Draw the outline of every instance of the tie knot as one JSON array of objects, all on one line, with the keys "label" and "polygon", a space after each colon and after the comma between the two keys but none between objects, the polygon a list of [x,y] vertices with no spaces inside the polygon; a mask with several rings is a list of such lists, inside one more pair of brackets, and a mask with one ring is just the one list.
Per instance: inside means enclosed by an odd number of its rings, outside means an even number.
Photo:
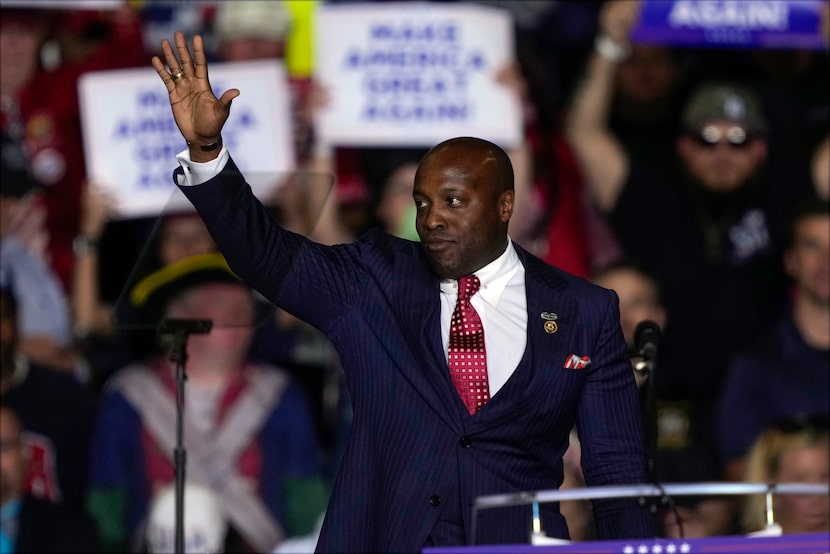
[{"label": "tie knot", "polygon": [[462,276],[458,281],[458,295],[460,300],[467,300],[475,294],[480,289],[480,279],[475,275],[471,275]]}]

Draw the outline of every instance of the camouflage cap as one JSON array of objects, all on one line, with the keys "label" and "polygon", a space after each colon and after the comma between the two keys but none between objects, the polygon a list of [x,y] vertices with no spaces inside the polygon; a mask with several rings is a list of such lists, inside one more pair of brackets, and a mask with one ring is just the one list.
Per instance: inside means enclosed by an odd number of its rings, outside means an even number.
[{"label": "camouflage cap", "polygon": [[766,133],[767,125],[762,110],[760,99],[757,94],[745,86],[724,82],[722,83],[704,83],[693,91],[686,103],[682,118],[682,123],[685,129],[690,130],[698,129],[710,121],[718,119],[725,119],[741,125],[748,131],[758,133]]}]

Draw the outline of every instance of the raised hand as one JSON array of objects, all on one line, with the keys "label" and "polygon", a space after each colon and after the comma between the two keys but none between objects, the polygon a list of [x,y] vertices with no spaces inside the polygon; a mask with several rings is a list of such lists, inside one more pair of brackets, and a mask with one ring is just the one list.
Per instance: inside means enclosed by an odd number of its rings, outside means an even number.
[{"label": "raised hand", "polygon": [[229,115],[231,101],[240,94],[238,88],[225,91],[218,100],[211,89],[208,77],[208,70],[202,37],[198,34],[193,37],[193,54],[192,58],[183,33],[177,31],[174,36],[176,52],[166,38],[161,44],[164,62],[157,56],[152,57],[152,65],[157,72],[167,89],[175,122],[190,148],[192,161],[206,161],[216,157],[218,150],[206,151],[199,147],[216,143],[220,140],[222,128]]},{"label": "raised hand", "polygon": [[601,31],[618,44],[628,44],[630,39],[630,34],[635,24],[637,23],[642,6],[641,0],[616,0],[614,1],[605,3],[600,13],[599,22]]}]

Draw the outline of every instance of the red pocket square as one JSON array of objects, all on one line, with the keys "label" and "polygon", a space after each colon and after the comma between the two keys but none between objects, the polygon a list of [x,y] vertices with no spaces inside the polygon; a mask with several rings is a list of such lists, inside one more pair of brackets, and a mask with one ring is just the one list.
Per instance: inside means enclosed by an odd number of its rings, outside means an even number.
[{"label": "red pocket square", "polygon": [[565,362],[564,368],[571,369],[582,369],[588,366],[591,362],[590,357],[586,356],[579,357],[575,354],[571,354]]}]

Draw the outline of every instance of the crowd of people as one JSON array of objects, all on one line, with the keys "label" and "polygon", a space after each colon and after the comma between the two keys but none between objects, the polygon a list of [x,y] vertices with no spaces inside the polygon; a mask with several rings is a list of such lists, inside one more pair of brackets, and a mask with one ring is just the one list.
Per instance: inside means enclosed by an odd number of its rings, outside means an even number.
[{"label": "crowd of people", "polygon": [[[199,77],[161,47],[176,31],[203,36],[207,63],[291,58],[292,33],[312,24],[306,2],[124,2],[107,9],[1,7],[2,177],[0,184],[0,369],[2,470],[0,552],[170,551],[171,485],[175,479],[176,361],[171,355],[175,333],[159,333],[161,320],[210,319],[212,330],[187,337],[184,424],[189,494],[198,495],[186,526],[190,546],[221,543],[224,550],[259,552],[313,545],[322,528],[324,545],[388,548],[402,538],[446,545],[464,536],[466,495],[614,483],[614,479],[655,479],[662,483],[723,481],[827,483],[830,349],[830,50],[697,48],[631,42],[642,0],[495,2],[514,18],[516,60],[493,75],[522,105],[524,140],[503,151],[478,142],[375,148],[320,143],[314,132],[316,117],[333,98],[315,82],[313,68],[292,65],[286,76],[292,100],[291,126],[298,171],[265,204],[270,217],[316,246],[279,236],[305,263],[283,277],[253,245],[234,243],[192,211],[131,219],[118,217],[110,192],[86,176],[77,83],[89,71],[156,67],[170,95]],[[537,258],[563,271],[555,277],[575,288],[572,315],[598,319],[599,290],[614,290],[621,332],[605,346],[632,362],[613,365],[620,406],[562,393],[516,402],[525,412],[499,411],[521,386],[539,385],[523,367],[543,363],[510,344],[540,349],[526,320],[513,329],[514,318],[539,299],[514,300],[510,286],[536,286]],[[483,313],[488,356],[517,370],[490,376],[490,399],[474,418],[496,417],[527,423],[511,443],[496,424],[431,426],[416,402],[428,397],[436,379],[379,377],[375,364],[431,366],[428,348],[448,349],[454,288],[448,302],[444,284],[476,272],[484,290],[503,277],[508,302],[498,310],[475,295],[471,304]],[[487,180],[476,199],[497,198],[498,215],[481,208],[465,254],[454,260],[435,244],[437,176],[474,168],[477,155],[496,159],[493,174],[512,182],[509,191]],[[424,241],[428,267],[441,278],[441,331],[429,347],[410,343],[389,293],[422,298],[415,285],[398,288],[384,267],[404,249],[374,231],[411,244]],[[658,536],[712,536],[761,531],[765,523],[757,498],[683,497],[654,514]],[[626,420],[629,400],[636,398],[645,453],[653,467],[607,477],[590,417]],[[647,534],[634,514],[618,520],[614,506],[562,505],[565,523],[546,513],[547,526],[576,540],[611,537],[622,524]],[[774,507],[780,533],[830,531],[828,500],[781,497]],[[639,365],[636,329],[642,321],[654,321],[662,334],[656,359]],[[442,448],[458,432],[470,475],[451,483]],[[545,320],[545,333],[577,342],[564,304]],[[200,209],[214,208],[197,192],[227,174],[217,169],[208,180],[178,184]],[[380,510],[389,526],[375,535],[347,527]],[[640,454],[624,430],[614,429],[620,462]],[[406,450],[399,440],[433,432],[433,450]],[[599,382],[568,377],[564,388],[601,394]],[[478,530],[496,541],[514,537],[489,519]],[[417,508],[405,504],[417,485],[434,489]],[[403,280],[424,281],[419,266],[402,264]],[[408,483],[384,464],[403,455]],[[493,339],[487,326],[504,315],[504,337]],[[601,365],[607,352],[598,349],[580,363]],[[396,493],[402,509],[394,518],[385,503]],[[230,165],[234,154],[219,143],[215,154]],[[502,232],[512,246],[499,258]],[[509,263],[527,268],[506,278]],[[260,256],[259,268],[241,256]],[[346,509],[359,488],[362,500]]]}]

